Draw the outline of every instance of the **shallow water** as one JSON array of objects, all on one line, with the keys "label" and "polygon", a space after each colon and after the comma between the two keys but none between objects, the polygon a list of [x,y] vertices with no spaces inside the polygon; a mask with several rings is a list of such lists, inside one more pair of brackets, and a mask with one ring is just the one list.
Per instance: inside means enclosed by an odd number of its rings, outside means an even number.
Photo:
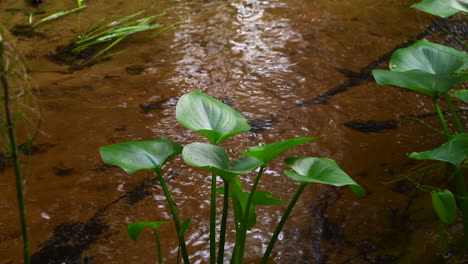
[{"label": "shallow water", "polygon": [[[424,118],[422,122],[407,118],[408,115],[432,112],[430,101],[423,97],[397,88],[377,86],[370,78],[369,69],[387,67],[386,54],[425,31],[431,21],[424,14],[408,8],[408,1],[394,0],[312,1],[308,0],[156,1],[90,1],[85,11],[40,25],[36,30],[46,35],[32,38],[20,37],[19,42],[31,64],[31,75],[36,81],[43,113],[42,134],[36,140],[42,151],[30,156],[25,165],[28,171],[26,194],[33,258],[36,263],[154,263],[157,257],[151,232],[143,234],[137,243],[132,243],[125,232],[125,224],[140,221],[172,221],[163,194],[150,172],[139,172],[129,176],[116,167],[103,166],[98,151],[99,146],[131,140],[149,139],[164,136],[184,145],[203,138],[182,127],[174,118],[177,97],[196,89],[223,100],[245,115],[255,129],[251,132],[236,136],[224,144],[235,157],[240,149],[294,137],[327,135],[290,151],[287,155],[333,157],[346,172],[370,192],[365,199],[359,200],[348,190],[316,185],[307,188],[288,221],[272,255],[272,263],[428,263],[437,259],[438,233],[436,218],[430,208],[429,197],[404,182],[384,184],[410,168],[407,153],[429,149],[438,145],[444,139],[424,123],[437,125],[435,118]],[[131,14],[142,9],[148,14],[167,13],[160,21],[169,24],[184,18],[184,23],[150,40],[143,34],[130,37],[119,48],[127,50],[111,59],[72,73],[66,73],[66,66],[54,64],[48,58],[58,45],[64,45],[98,19],[107,16],[111,19]],[[183,165],[177,160],[165,169],[173,195],[184,219],[194,217],[186,238],[193,263],[206,263],[208,258],[209,174]],[[0,186],[5,198],[0,200],[0,263],[21,263],[21,250],[13,178],[7,170],[0,172],[4,179]],[[247,262],[257,263],[285,206],[259,208],[257,226],[250,232],[246,256]],[[266,172],[259,188],[269,190],[282,199],[289,200],[298,186],[283,175],[282,156]],[[6,9],[34,10],[22,1],[0,1],[0,21],[8,27],[27,20],[23,11],[14,13]],[[178,244],[172,225],[161,229],[163,252],[169,263],[174,263]],[[365,123],[371,121],[388,121],[381,130],[366,134],[343,124],[350,122]],[[47,1],[41,6],[50,13],[73,8],[74,1]],[[461,227],[455,223],[450,234],[455,238]],[[242,178],[245,186],[251,184],[253,175]],[[230,231],[228,241],[234,241],[234,233]],[[228,252],[234,246],[228,242]]]}]

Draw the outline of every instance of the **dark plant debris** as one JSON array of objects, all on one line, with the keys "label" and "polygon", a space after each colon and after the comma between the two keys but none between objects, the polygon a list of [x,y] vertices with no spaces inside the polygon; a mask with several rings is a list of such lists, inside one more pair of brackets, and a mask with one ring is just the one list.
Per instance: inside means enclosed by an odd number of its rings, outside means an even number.
[{"label": "dark plant debris", "polygon": [[357,130],[364,133],[373,133],[382,131],[387,130],[395,129],[398,128],[398,123],[395,121],[391,120],[383,121],[378,121],[370,120],[368,121],[363,122],[357,121],[352,121],[344,123],[344,125],[355,130]]},{"label": "dark plant debris", "polygon": [[44,38],[42,37],[46,37],[46,35],[45,34],[40,32],[36,32],[34,27],[30,25],[16,24],[10,30],[10,31],[14,36],[30,38],[39,37]]}]

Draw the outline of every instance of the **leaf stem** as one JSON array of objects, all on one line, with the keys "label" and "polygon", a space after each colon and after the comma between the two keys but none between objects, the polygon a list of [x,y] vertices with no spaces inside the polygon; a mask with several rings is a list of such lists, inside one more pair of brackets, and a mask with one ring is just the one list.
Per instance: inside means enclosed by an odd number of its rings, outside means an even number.
[{"label": "leaf stem", "polygon": [[210,199],[210,264],[215,264],[216,262],[216,188],[217,186],[216,181],[217,175],[213,174],[212,172],[212,177]]},{"label": "leaf stem", "polygon": [[307,183],[301,183],[300,186],[289,204],[286,210],[277,226],[265,252],[261,262],[261,264],[266,264],[271,253],[275,243],[283,227],[283,226],[296,203],[298,199],[307,185]]},{"label": "leaf stem", "polygon": [[445,117],[444,117],[439,105],[438,105],[437,101],[437,97],[433,98],[433,104],[435,108],[442,126],[444,134],[447,138],[447,139],[450,138],[451,134],[448,128],[447,123]]},{"label": "leaf stem", "polygon": [[224,258],[224,251],[225,243],[226,231],[227,219],[228,215],[229,197],[229,183],[228,181],[224,181],[224,193],[223,206],[222,219],[220,233],[218,253],[218,264],[223,264]]},{"label": "leaf stem", "polygon": [[158,233],[155,229],[154,232],[154,233],[156,240],[157,245],[158,261],[159,264],[163,264],[163,259],[161,246],[160,242],[160,238]]},{"label": "leaf stem", "polygon": [[6,72],[3,55],[4,53],[4,42],[2,41],[0,35],[0,82],[4,92],[3,93],[5,113],[6,122],[11,151],[12,158],[14,162],[14,170],[16,181],[16,185],[18,205],[19,212],[20,218],[23,243],[24,263],[29,264],[31,260],[29,254],[30,250],[29,245],[29,237],[27,227],[27,223],[25,205],[23,187],[23,182],[21,174],[20,164],[18,154],[14,124],[11,117],[10,104],[9,87],[8,82],[6,78]]},{"label": "leaf stem", "polygon": [[158,167],[155,171],[160,183],[167,200],[173,217],[180,246],[183,260],[185,264],[189,264],[190,262],[184,237],[184,233],[181,230],[181,225],[179,216],[177,210],[176,205],[168,189],[168,188],[159,168]]},{"label": "leaf stem", "polygon": [[248,198],[246,205],[243,224],[241,224],[241,233],[239,237],[239,241],[236,241],[236,245],[237,243],[239,244],[235,260],[236,260],[235,263],[242,263],[245,249],[245,245],[247,236],[247,225],[250,212],[250,209],[252,205],[254,194],[257,188],[259,182],[263,173],[265,166],[266,165],[264,165],[260,167],[260,168],[255,179],[250,192]]},{"label": "leaf stem", "polygon": [[450,111],[452,116],[454,120],[459,133],[464,133],[464,128],[462,123],[457,112],[452,103],[447,93],[444,93],[444,96]]}]

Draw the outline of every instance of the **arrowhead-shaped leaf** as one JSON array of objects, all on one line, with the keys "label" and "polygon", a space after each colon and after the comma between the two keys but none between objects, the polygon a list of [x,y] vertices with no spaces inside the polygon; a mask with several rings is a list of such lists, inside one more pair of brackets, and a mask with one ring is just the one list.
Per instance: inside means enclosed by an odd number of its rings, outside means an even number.
[{"label": "arrowhead-shaped leaf", "polygon": [[249,131],[250,127],[242,114],[213,98],[196,90],[181,97],[176,108],[176,118],[181,124],[194,131],[198,132],[208,138],[212,143],[216,145],[228,138],[239,133]]},{"label": "arrowhead-shaped leaf", "polygon": [[446,190],[431,193],[432,200],[433,206],[435,210],[442,222],[449,224],[453,222],[457,216],[457,208],[455,199],[453,194],[449,190],[445,189]]},{"label": "arrowhead-shaped leaf", "polygon": [[158,221],[156,222],[142,222],[132,223],[127,225],[127,232],[130,238],[135,242],[138,238],[144,228],[149,227],[155,231],[161,226],[168,223],[169,222],[162,221]]},{"label": "arrowhead-shaped leaf", "polygon": [[461,162],[467,158],[468,152],[468,133],[462,133],[453,136],[446,142],[438,148],[428,151],[416,153],[416,152],[410,154],[409,158],[420,159],[438,160],[442,161],[449,162],[456,166],[459,166]]},{"label": "arrowhead-shaped leaf", "polygon": [[214,145],[197,142],[196,143],[192,143],[184,147],[182,154],[184,161],[189,165],[196,167],[198,167],[211,172],[222,177],[225,181],[229,181],[237,175],[245,173],[253,169],[258,166],[259,162],[251,158],[249,159],[243,158],[235,162],[233,168],[230,168],[229,157],[225,149]]},{"label": "arrowhead-shaped leaf", "polygon": [[130,174],[140,170],[148,170],[161,169],[166,162],[182,152],[182,146],[168,139],[162,137],[157,139],[151,140],[135,141],[118,143],[102,147],[100,149],[101,158],[106,163],[118,166]]},{"label": "arrowhead-shaped leaf", "polygon": [[446,3],[441,0],[425,0],[421,2],[413,5],[410,7],[416,8],[424,12],[439,16],[445,18],[449,17],[462,11],[460,10],[455,8]]},{"label": "arrowhead-shaped leaf", "polygon": [[468,90],[461,90],[459,91],[455,92],[454,91],[453,96],[465,102],[466,103],[468,103]]},{"label": "arrowhead-shaped leaf", "polygon": [[247,151],[240,151],[247,156],[255,158],[261,161],[265,165],[273,159],[287,150],[298,145],[305,143],[314,139],[316,139],[312,137],[305,137],[299,138],[290,139],[269,144],[264,146],[260,146],[252,147]]},{"label": "arrowhead-shaped leaf", "polygon": [[319,183],[337,186],[343,186],[347,185],[352,186],[351,190],[356,193],[361,198],[365,193],[364,189],[359,185],[349,176],[343,171],[339,167],[334,160],[326,158],[302,157],[291,157],[285,159],[286,164],[296,171],[295,172],[287,170],[285,172],[286,175],[294,180],[304,183]]}]

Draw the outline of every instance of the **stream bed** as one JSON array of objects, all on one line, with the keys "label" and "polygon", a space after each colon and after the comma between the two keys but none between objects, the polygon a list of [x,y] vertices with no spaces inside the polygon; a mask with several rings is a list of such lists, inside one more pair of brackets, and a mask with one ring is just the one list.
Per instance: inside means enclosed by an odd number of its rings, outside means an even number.
[{"label": "stream bed", "polygon": [[[147,230],[135,244],[127,236],[125,224],[142,221],[172,221],[165,198],[154,175],[146,171],[128,175],[118,167],[104,165],[99,155],[99,147],[118,142],[166,137],[182,145],[204,140],[201,136],[186,129],[175,120],[175,106],[179,97],[196,89],[220,100],[244,114],[252,127],[252,131],[230,138],[223,145],[235,156],[249,147],[296,137],[322,137],[293,149],[268,167],[258,189],[269,191],[288,202],[299,185],[282,174],[286,167],[282,161],[285,156],[312,156],[333,158],[347,173],[369,192],[361,201],[349,189],[314,185],[308,186],[287,222],[272,254],[271,263],[376,263],[457,263],[461,258],[455,243],[461,238],[462,227],[459,221],[448,228],[449,249],[440,255],[438,222],[427,193],[420,191],[409,181],[394,181],[419,164],[407,157],[409,153],[434,148],[444,141],[443,135],[431,128],[438,126],[429,98],[395,87],[376,85],[371,74],[371,69],[387,69],[390,56],[395,49],[407,46],[424,37],[457,45],[452,36],[468,39],[468,22],[459,17],[433,24],[429,16],[408,7],[415,1],[387,0],[169,0],[112,1],[89,0],[82,11],[39,25],[32,36],[16,36],[18,43],[29,62],[40,105],[42,122],[40,132],[34,139],[32,150],[22,156],[26,177],[25,194],[33,263],[67,264],[84,263],[155,263],[157,258],[154,237]],[[109,59],[73,72],[50,59],[58,46],[65,45],[100,18],[118,19],[144,9],[146,15],[165,13],[158,21],[167,25],[185,19],[182,23],[149,40],[144,32],[125,39],[116,49],[125,51]],[[183,165],[179,157],[163,169],[183,220],[192,216],[192,223],[185,236],[192,263],[207,263],[209,255],[208,221],[210,175],[200,170]],[[22,263],[21,239],[12,169],[0,162],[0,193],[0,264]],[[285,206],[270,206],[259,208],[257,224],[249,233],[245,263],[258,263]],[[7,28],[27,21],[27,14],[42,7],[47,14],[75,8],[75,1],[46,1],[38,6],[29,5],[25,1],[3,0],[0,4],[0,23]],[[168,263],[176,263],[177,238],[172,224],[160,229],[164,255]],[[233,248],[234,224],[231,219],[228,230],[227,257]],[[254,174],[241,178],[245,187],[252,184]],[[461,112],[463,122],[467,119],[466,112]],[[448,35],[440,26],[455,33]]]}]

